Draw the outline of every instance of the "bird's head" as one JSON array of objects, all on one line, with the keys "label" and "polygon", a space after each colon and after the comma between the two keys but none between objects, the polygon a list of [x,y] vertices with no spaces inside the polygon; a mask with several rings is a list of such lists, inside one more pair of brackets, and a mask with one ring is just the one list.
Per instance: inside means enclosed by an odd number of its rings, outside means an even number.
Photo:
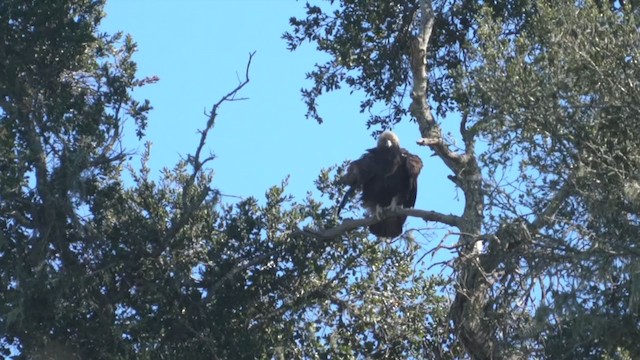
[{"label": "bird's head", "polygon": [[399,147],[399,140],[398,136],[394,133],[390,131],[385,131],[379,136],[377,146],[381,148],[384,148]]}]

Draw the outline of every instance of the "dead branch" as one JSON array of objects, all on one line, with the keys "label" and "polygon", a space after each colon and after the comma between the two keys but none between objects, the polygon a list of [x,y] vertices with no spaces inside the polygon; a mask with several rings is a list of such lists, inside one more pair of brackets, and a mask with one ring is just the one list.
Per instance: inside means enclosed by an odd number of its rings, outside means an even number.
[{"label": "dead branch", "polygon": [[249,75],[250,66],[255,52],[249,53],[249,57],[245,71],[245,78],[232,90],[221,98],[218,102],[214,104],[208,115],[209,119],[208,119],[206,127],[200,131],[201,136],[200,141],[195,154],[191,159],[192,159],[193,170],[192,179],[195,179],[195,176],[204,164],[200,159],[201,152],[204,147],[208,133],[213,128],[218,112],[218,108],[225,102],[243,100],[246,98],[236,98],[238,92],[248,84],[250,80]]},{"label": "dead branch", "polygon": [[199,131],[201,136],[195,154],[187,156],[187,161],[192,167],[192,172],[182,188],[182,204],[183,210],[179,217],[167,232],[166,238],[171,238],[184,226],[191,215],[202,203],[213,189],[207,188],[195,199],[189,199],[192,194],[191,190],[198,176],[206,163],[214,159],[213,155],[201,159],[201,153],[204,148],[209,131],[214,127],[219,107],[226,102],[241,100],[236,95],[250,82],[249,73],[252,60],[256,52],[251,52],[245,70],[245,78],[233,89],[219,99],[212,107],[211,111],[207,114],[208,118],[205,128]]}]

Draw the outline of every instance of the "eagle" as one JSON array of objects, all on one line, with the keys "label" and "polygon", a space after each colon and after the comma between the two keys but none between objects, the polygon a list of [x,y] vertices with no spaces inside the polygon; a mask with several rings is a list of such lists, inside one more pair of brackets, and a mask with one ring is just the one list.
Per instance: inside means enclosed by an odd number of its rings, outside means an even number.
[{"label": "eagle", "polygon": [[[378,139],[377,146],[367,150],[365,154],[357,160],[350,163],[344,176],[340,179],[340,183],[350,187],[338,207],[338,214],[349,199],[358,190],[362,190],[361,201],[367,210],[379,217],[383,208],[393,208],[397,207],[410,208],[415,205],[417,193],[417,178],[423,166],[422,160],[417,156],[400,147],[398,135],[390,131],[384,131]],[[401,234],[406,217],[404,214],[387,218],[369,226],[370,232],[379,237],[394,238]]]}]

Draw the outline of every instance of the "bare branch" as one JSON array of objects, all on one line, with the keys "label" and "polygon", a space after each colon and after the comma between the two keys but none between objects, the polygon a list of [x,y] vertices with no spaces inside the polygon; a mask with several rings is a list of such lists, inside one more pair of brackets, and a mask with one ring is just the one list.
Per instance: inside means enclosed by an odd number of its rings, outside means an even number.
[{"label": "bare branch", "polygon": [[445,214],[434,211],[430,211],[411,208],[398,208],[394,209],[384,209],[380,218],[373,216],[361,219],[345,219],[342,224],[334,228],[321,230],[306,228],[297,232],[302,235],[322,239],[331,239],[342,235],[349,231],[362,227],[371,225],[392,216],[403,215],[421,218],[427,222],[439,222],[454,227],[458,227],[462,218],[455,215],[449,214]]},{"label": "bare branch", "polygon": [[201,135],[201,138],[195,154],[193,157],[193,174],[192,178],[195,178],[195,176],[200,169],[202,165],[200,161],[200,155],[205,144],[208,133],[214,126],[217,115],[218,108],[225,102],[229,101],[240,100],[240,98],[236,98],[237,93],[248,84],[250,80],[249,75],[250,66],[255,52],[250,53],[245,72],[245,78],[232,90],[221,98],[218,102],[214,104],[209,114],[209,118],[205,129],[200,131]]},{"label": "bare branch", "polygon": [[242,99],[236,97],[239,91],[245,87],[250,81],[249,74],[250,66],[255,52],[251,52],[246,67],[245,74],[245,78],[233,89],[221,98],[213,106],[208,116],[209,117],[205,128],[199,131],[200,135],[200,140],[196,150],[195,155],[189,155],[186,160],[192,167],[192,173],[185,183],[182,190],[182,204],[183,208],[177,221],[173,222],[171,227],[167,232],[167,238],[174,236],[187,222],[187,220],[191,215],[204,201],[211,191],[211,189],[207,188],[195,198],[189,199],[191,195],[191,190],[204,165],[208,162],[214,159],[213,155],[208,156],[201,160],[201,155],[204,148],[209,131],[213,128],[217,115],[218,109],[224,102],[235,101]]}]

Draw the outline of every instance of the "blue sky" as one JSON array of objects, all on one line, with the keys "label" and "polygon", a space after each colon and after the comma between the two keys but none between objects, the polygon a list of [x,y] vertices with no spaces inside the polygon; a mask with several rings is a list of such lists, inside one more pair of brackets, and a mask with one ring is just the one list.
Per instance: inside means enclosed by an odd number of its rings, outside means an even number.
[{"label": "blue sky", "polygon": [[[365,149],[374,146],[375,142],[365,124],[368,114],[359,114],[359,94],[350,95],[348,89],[320,98],[319,111],[326,121],[322,125],[305,118],[305,108],[299,89],[308,85],[305,75],[315,63],[327,60],[327,55],[316,52],[313,44],[308,44],[294,52],[289,52],[280,36],[289,29],[288,20],[291,16],[304,17],[304,2],[284,0],[188,1],[112,0],[107,2],[102,29],[110,33],[121,31],[131,34],[138,45],[137,62],[140,76],[158,75],[160,81],[137,91],[137,98],[148,98],[154,107],[150,115],[146,140],[152,142],[151,167],[156,175],[163,166],[172,167],[181,156],[194,151],[199,139],[197,132],[207,122],[203,112],[238,84],[238,79],[243,76],[249,52],[256,51],[250,73],[251,83],[239,94],[249,100],[223,104],[207,146],[217,157],[211,164],[215,171],[214,186],[223,193],[243,197],[254,196],[261,198],[266,190],[290,175],[288,192],[300,199],[313,187],[313,182],[321,169],[361,155]],[[431,150],[414,144],[419,135],[416,123],[405,122],[395,127],[403,146],[423,159],[425,166],[419,180],[417,208],[460,214],[462,204],[452,184],[446,177],[449,173],[439,159],[431,156]],[[132,133],[126,139],[127,148],[140,151],[144,148]],[[424,229],[424,222],[414,219],[409,224]]]}]

